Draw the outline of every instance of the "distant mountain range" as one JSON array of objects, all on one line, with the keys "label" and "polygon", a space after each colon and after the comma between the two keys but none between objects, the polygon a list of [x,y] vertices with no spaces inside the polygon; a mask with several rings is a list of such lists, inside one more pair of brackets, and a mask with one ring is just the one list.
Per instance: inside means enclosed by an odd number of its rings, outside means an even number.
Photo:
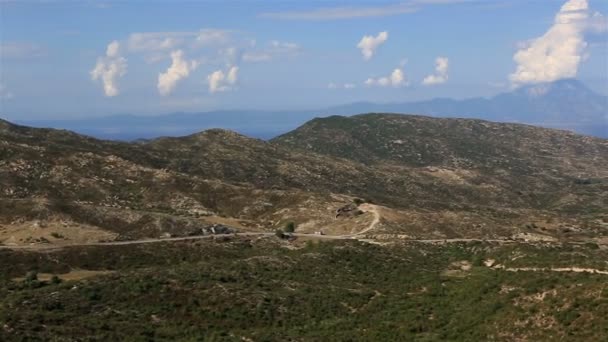
[{"label": "distant mountain range", "polygon": [[521,87],[511,92],[502,93],[491,98],[474,98],[459,100],[440,98],[425,101],[383,104],[368,102],[360,102],[323,109],[300,111],[268,111],[246,110],[217,111],[197,113],[176,113],[159,116],[143,116],[123,115],[73,120],[51,120],[17,121],[32,126],[68,129],[100,138],[123,140],[146,139],[170,135],[185,135],[211,128],[222,128],[237,131],[243,134],[264,139],[269,139],[293,129],[315,117],[324,117],[332,115],[351,115],[363,113],[393,113],[416,114],[445,117],[478,118],[492,121],[522,123],[554,128],[569,130],[582,134],[608,138],[608,97],[596,93],[574,78],[550,83]]}]

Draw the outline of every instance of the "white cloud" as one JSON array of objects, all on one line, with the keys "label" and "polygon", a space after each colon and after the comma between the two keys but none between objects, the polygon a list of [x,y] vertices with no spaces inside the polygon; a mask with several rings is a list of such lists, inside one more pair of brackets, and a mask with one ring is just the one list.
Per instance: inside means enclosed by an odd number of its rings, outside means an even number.
[{"label": "white cloud", "polygon": [[388,32],[385,31],[381,32],[375,37],[371,35],[364,35],[356,47],[360,49],[364,59],[367,60],[371,59],[374,54],[376,49],[385,42],[387,41],[388,37]]},{"label": "white cloud", "polygon": [[311,10],[278,12],[270,12],[262,13],[258,16],[265,18],[284,20],[332,20],[387,16],[404,14],[417,12],[423,7],[427,5],[436,5],[473,2],[473,0],[411,0],[409,1],[403,1],[398,4],[390,4],[382,6],[354,7],[328,7]]},{"label": "white cloud", "polygon": [[384,77],[374,78],[368,78],[364,83],[365,85],[370,86],[378,86],[385,87],[390,86],[394,87],[407,86],[408,84],[405,77],[403,70],[401,68],[397,68],[392,71],[390,75]]},{"label": "white cloud", "polygon": [[236,83],[238,79],[238,72],[239,68],[235,66],[234,66],[230,68],[226,79],[228,83],[232,85]]},{"label": "white cloud", "polygon": [[13,98],[14,96],[14,94],[8,90],[6,86],[5,85],[0,83],[0,100],[9,100]]},{"label": "white cloud", "polygon": [[116,58],[117,56],[118,58],[120,45],[118,41],[112,41],[107,47],[106,52],[106,56],[112,58]]},{"label": "white cloud", "polygon": [[119,91],[117,85],[117,80],[126,74],[127,70],[127,60],[119,55],[120,44],[116,41],[112,41],[108,46],[106,50],[106,55],[98,58],[97,62],[93,70],[90,72],[92,80],[96,81],[100,79],[103,84],[105,95],[109,97],[115,96],[119,94]]},{"label": "white cloud", "polygon": [[198,31],[151,32],[139,32],[130,34],[127,45],[130,51],[135,52],[150,52],[165,51],[189,48],[195,49],[200,48],[225,45],[231,43],[231,31],[220,29],[202,29]]},{"label": "white cloud", "polygon": [[171,50],[181,46],[189,39],[196,37],[196,32],[141,32],[130,34],[127,45],[130,51],[137,52],[147,52]]},{"label": "white cloud", "polygon": [[190,72],[194,70],[199,64],[195,61],[188,61],[183,58],[184,54],[182,50],[175,50],[171,54],[172,63],[165,73],[159,73],[157,87],[161,95],[167,95],[171,93],[179,81],[189,76]]},{"label": "white cloud", "polygon": [[436,65],[435,69],[435,73],[427,76],[423,79],[422,83],[425,85],[433,85],[446,83],[448,79],[448,75],[449,61],[447,57],[437,57],[435,61]]},{"label": "white cloud", "polygon": [[230,40],[230,31],[221,29],[202,29],[197,36],[196,40],[199,45],[207,46],[210,45],[227,44]]},{"label": "white cloud", "polygon": [[517,65],[516,71],[508,77],[513,85],[518,86],[525,84],[533,84],[553,81],[565,78],[576,77],[580,63],[585,59],[585,52],[587,44],[584,38],[584,32],[602,30],[605,20],[601,14],[590,15],[589,8],[587,0],[569,0],[561,8],[555,17],[553,24],[543,36],[534,39],[517,51],[513,58]]},{"label": "white cloud", "polygon": [[274,40],[269,41],[263,45],[257,45],[256,41],[242,32],[219,29],[202,29],[197,31],[157,32],[138,32],[128,35],[127,39],[114,41],[108,45],[104,56],[99,58],[96,66],[91,72],[92,78],[103,82],[105,92],[107,96],[114,96],[118,94],[117,80],[126,73],[127,66],[125,56],[140,58],[147,64],[152,64],[171,59],[171,63],[167,70],[158,74],[157,88],[160,94],[165,95],[172,93],[179,82],[187,77],[202,64],[216,66],[217,71],[209,74],[208,80],[211,93],[233,89],[237,83],[239,68],[242,62],[261,62],[295,56],[300,53],[301,48],[297,43]]},{"label": "white cloud", "polygon": [[209,92],[212,93],[228,91],[233,89],[238,80],[238,73],[239,69],[237,66],[233,66],[225,73],[221,70],[217,70],[212,73],[208,75],[207,79],[209,87]]}]

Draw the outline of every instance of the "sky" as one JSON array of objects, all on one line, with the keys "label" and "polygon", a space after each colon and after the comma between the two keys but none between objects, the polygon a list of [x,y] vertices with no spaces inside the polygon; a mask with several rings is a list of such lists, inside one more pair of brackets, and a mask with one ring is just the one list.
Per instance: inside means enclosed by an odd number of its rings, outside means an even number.
[{"label": "sky", "polygon": [[522,86],[575,77],[599,93],[608,94],[608,0],[426,0],[380,1],[159,1],[0,1],[0,117],[12,120],[65,119],[123,114],[156,115],[177,112],[198,112],[222,109],[258,109],[279,110],[310,109],[361,101],[402,102],[444,97],[456,98],[487,97]]}]

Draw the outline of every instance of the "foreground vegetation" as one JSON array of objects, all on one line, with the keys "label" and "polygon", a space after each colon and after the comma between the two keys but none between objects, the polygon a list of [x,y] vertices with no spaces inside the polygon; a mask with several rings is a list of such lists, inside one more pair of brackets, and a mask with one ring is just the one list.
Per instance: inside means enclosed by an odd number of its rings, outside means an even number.
[{"label": "foreground vegetation", "polygon": [[[582,267],[605,267],[606,251],[593,246],[547,247],[524,245],[504,246],[476,243],[437,246],[425,244],[402,244],[379,246],[354,241],[310,242],[287,242],[274,237],[261,239],[232,238],[225,240],[158,244],[154,245],[69,248],[47,253],[0,251],[0,263],[3,270],[0,291],[0,340],[176,340],[305,340],[309,341],[330,340],[533,340],[565,339],[586,341],[605,340],[608,335],[608,276],[599,274],[540,272],[510,272],[485,267],[483,261],[491,258],[508,267],[556,267],[575,264]],[[108,270],[115,272],[82,280],[36,280],[31,271],[61,275],[73,269]]]}]

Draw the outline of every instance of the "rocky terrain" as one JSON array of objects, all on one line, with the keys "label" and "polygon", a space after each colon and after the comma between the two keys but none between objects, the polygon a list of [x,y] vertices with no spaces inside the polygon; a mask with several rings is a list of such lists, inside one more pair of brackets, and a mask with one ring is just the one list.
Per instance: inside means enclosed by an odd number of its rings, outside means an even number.
[{"label": "rocky terrain", "polygon": [[267,142],[217,128],[188,136],[129,143],[98,140],[66,131],[31,128],[0,122],[0,340],[202,340],[219,341],[420,340],[529,341],[550,340],[600,341],[607,337],[608,293],[605,286],[608,266],[608,141],[562,131],[484,121],[381,114],[314,119],[296,130]]},{"label": "rocky terrain", "polygon": [[369,237],[398,235],[419,238],[504,238],[524,235],[568,239],[603,238],[608,232],[608,141],[561,131],[514,124],[502,124],[476,120],[448,119],[386,114],[367,114],[350,117],[337,116],[313,120],[294,131],[268,142],[217,129],[179,138],[163,138],[135,143],[103,141],[61,130],[29,128],[0,121],[0,243],[67,242],[49,235],[73,236],[74,241],[87,241],[72,234],[79,229],[89,229],[105,239],[122,239],[183,235],[213,224],[224,224],[249,231],[272,231],[293,220],[307,233],[324,228],[337,234],[363,230],[371,219],[371,215],[336,217],[335,211],[358,198],[381,205],[381,219]]}]

